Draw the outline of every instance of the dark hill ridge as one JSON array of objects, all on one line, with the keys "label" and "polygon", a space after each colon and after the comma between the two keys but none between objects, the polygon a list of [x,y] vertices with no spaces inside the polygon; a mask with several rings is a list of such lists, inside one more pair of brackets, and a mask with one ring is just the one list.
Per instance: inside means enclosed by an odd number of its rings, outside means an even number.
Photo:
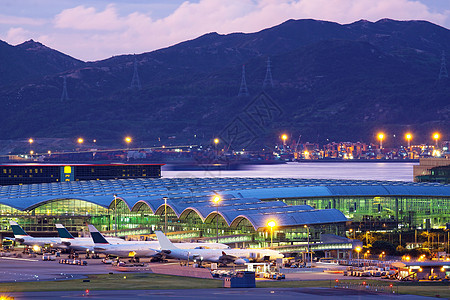
[{"label": "dark hill ridge", "polygon": [[[424,142],[429,140],[429,131],[435,129],[448,130],[450,117],[450,83],[445,80],[438,81],[441,53],[445,50],[450,58],[450,30],[425,21],[397,21],[385,19],[373,23],[363,20],[347,25],[315,20],[289,20],[277,26],[249,34],[237,33],[226,35],[212,33],[166,48],[142,54],[116,56],[105,60],[85,63],[30,40],[16,47],[0,42],[0,69],[9,69],[10,73],[0,72],[0,102],[4,108],[0,113],[4,121],[0,131],[0,139],[34,136],[55,137],[91,136],[100,139],[120,139],[125,132],[151,144],[161,136],[163,143],[168,136],[178,136],[172,143],[201,142],[219,134],[234,117],[240,115],[250,99],[237,98],[240,82],[242,64],[246,65],[248,90],[254,96],[260,92],[266,71],[266,60],[270,55],[275,88],[267,91],[279,105],[283,113],[282,117],[259,131],[257,144],[263,144],[276,138],[280,130],[287,130],[310,141],[343,140],[373,141],[374,131],[383,128],[400,137],[406,129],[414,131],[416,137]],[[141,91],[130,90],[130,86],[135,58],[142,87]],[[66,76],[70,101],[61,104],[62,76]]]},{"label": "dark hill ridge", "polygon": [[51,75],[82,66],[84,63],[65,54],[49,48],[38,42],[30,40],[16,46],[12,46],[4,42],[0,42],[0,86],[21,82],[26,84],[28,80],[39,80],[44,76]]}]

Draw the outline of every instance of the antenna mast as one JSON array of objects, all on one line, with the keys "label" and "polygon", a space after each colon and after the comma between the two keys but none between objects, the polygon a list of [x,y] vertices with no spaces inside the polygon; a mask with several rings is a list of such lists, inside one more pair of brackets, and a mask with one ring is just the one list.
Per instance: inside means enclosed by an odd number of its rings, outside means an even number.
[{"label": "antenna mast", "polygon": [[246,82],[245,75],[245,65],[243,65],[242,68],[242,76],[240,89],[238,95],[238,97],[247,96],[249,96],[249,94]]},{"label": "antenna mast", "polygon": [[63,76],[63,89],[61,97],[61,101],[68,101],[69,99],[67,89],[67,83],[66,76]]},{"label": "antenna mast", "polygon": [[137,66],[137,62],[135,54],[134,56],[134,71],[131,83],[131,89],[141,90],[141,85],[140,81]]},{"label": "antenna mast", "polygon": [[442,51],[441,64],[439,76],[439,80],[441,80],[443,78],[448,78],[448,74],[447,70],[446,65],[445,51]]},{"label": "antenna mast", "polygon": [[267,66],[266,75],[263,84],[263,89],[268,88],[266,87],[273,88],[273,83],[271,69],[271,64],[270,57],[268,57],[267,62]]}]

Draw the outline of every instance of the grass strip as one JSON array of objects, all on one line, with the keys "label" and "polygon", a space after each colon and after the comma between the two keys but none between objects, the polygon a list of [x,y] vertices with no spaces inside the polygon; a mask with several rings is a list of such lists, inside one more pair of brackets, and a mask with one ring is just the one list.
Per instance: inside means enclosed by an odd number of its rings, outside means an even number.
[{"label": "grass strip", "polygon": [[[87,275],[89,282],[85,282],[87,279],[61,280],[51,281],[29,282],[0,283],[0,293],[14,292],[43,291],[72,291],[89,289],[90,290],[137,290],[170,289],[201,289],[220,288],[223,284],[222,280],[203,279],[177,276],[146,273],[122,273],[115,274]],[[361,284],[365,281],[368,285],[374,285],[387,286],[392,283],[394,292],[401,294],[410,294],[423,296],[449,298],[450,300],[450,286],[448,282],[397,282],[374,280],[341,280],[341,282],[347,282],[355,284]],[[257,288],[309,288],[316,287],[329,288],[335,285],[335,281],[323,280],[285,281],[264,281],[258,280],[256,283]]]}]

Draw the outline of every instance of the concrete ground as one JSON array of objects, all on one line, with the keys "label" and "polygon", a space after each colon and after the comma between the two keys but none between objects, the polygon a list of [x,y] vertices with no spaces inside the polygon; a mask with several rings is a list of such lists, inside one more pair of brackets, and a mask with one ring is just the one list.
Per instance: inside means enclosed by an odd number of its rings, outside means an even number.
[{"label": "concrete ground", "polygon": [[[257,289],[208,289],[186,290],[116,290],[98,291],[92,290],[87,294],[79,291],[49,292],[13,292],[6,295],[0,293],[0,296],[10,296],[16,299],[78,299],[82,297],[97,299],[128,299],[142,297],[156,299],[188,299],[192,298],[199,299],[228,299],[232,297],[239,299],[243,298],[247,300],[256,299],[273,299],[282,297],[286,299],[298,299],[303,296],[307,299],[323,299],[332,297],[338,299],[375,299],[381,296],[365,291],[346,290],[342,289],[314,288],[259,288]],[[60,264],[56,261],[42,261],[42,256],[31,257],[26,254],[21,257],[0,257],[0,282],[38,281],[83,278],[88,274],[99,274],[120,273],[115,267],[102,263],[101,259],[89,259],[87,266]],[[347,278],[340,273],[314,272],[303,270],[299,273],[286,274],[286,280],[331,280]],[[174,269],[179,268],[179,263],[174,262],[163,265],[159,263],[150,264],[150,267],[139,268],[138,272],[151,273],[152,266],[161,266],[170,269],[172,265]],[[427,299],[429,298],[410,295],[389,295],[383,294],[382,297],[388,299]],[[66,254],[61,258],[67,258]]]},{"label": "concrete ground", "polygon": [[[103,264],[100,259],[85,259],[81,254],[79,259],[89,262],[87,266],[60,264],[58,262],[60,258],[55,261],[42,261],[42,255],[36,255],[34,257],[27,255],[22,255],[22,257],[0,257],[0,282],[31,281],[54,280],[82,278],[87,274],[107,274],[111,272],[115,273],[119,273],[118,269],[110,265]],[[303,271],[299,273],[286,274],[286,280],[333,280],[343,278],[342,273],[338,274],[322,272]],[[178,262],[166,263],[168,264],[155,263],[151,263],[149,268],[146,267],[135,270],[132,272],[153,273],[152,268],[158,274],[157,270],[162,268],[169,269],[171,265],[175,269],[179,266]],[[62,258],[67,258],[67,255],[62,255]],[[163,272],[166,275],[171,273]]]},{"label": "concrete ground", "polygon": [[133,299],[143,298],[144,299],[229,299],[243,299],[250,300],[273,299],[281,299],[285,300],[296,299],[332,299],[344,299],[349,300],[368,299],[378,300],[381,296],[383,299],[412,300],[424,300],[433,298],[410,295],[383,295],[365,292],[366,291],[344,290],[321,288],[281,288],[235,289],[223,289],[179,290],[139,290],[89,291],[89,293],[77,291],[55,292],[34,292],[10,293],[7,295],[16,299],[76,299],[85,298],[114,300]]},{"label": "concrete ground", "polygon": [[[84,274],[106,274],[114,271],[112,266],[103,264],[100,259],[92,259],[86,260],[89,264],[86,266],[59,264],[59,258],[55,261],[42,261],[42,256],[38,255],[34,257],[23,254],[21,258],[13,257],[0,257],[0,282],[32,281],[81,278],[85,277]],[[67,254],[62,257],[67,259]]]}]

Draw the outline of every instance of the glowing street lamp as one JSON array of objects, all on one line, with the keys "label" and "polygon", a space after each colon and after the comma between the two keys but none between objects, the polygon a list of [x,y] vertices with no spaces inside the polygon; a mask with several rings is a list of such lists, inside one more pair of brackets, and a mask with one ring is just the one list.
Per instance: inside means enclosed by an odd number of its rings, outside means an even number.
[{"label": "glowing street lamp", "polygon": [[215,149],[215,153],[216,159],[218,155],[218,151],[217,146],[220,141],[218,138],[216,138],[214,139]]},{"label": "glowing street lamp", "polygon": [[[124,140],[126,142],[127,146],[128,149],[131,142],[132,142],[132,138],[130,136],[126,136]],[[128,161],[128,156],[127,159]]]},{"label": "glowing street lamp", "polygon": [[281,138],[283,141],[283,149],[286,150],[286,142],[288,138],[287,134],[283,134],[281,137]]},{"label": "glowing street lamp", "polygon": [[84,139],[80,137],[80,138],[77,139],[78,144],[81,144],[79,145],[83,144],[84,140]]},{"label": "glowing street lamp", "polygon": [[378,136],[378,138],[380,142],[380,149],[384,148],[383,147],[383,140],[385,136],[384,133],[379,133]]},{"label": "glowing street lamp", "polygon": [[408,149],[410,149],[411,145],[410,147],[410,142],[412,138],[412,134],[411,133],[407,133],[405,136],[406,139],[408,143]]},{"label": "glowing street lamp", "polygon": [[271,249],[273,246],[273,229],[276,225],[276,222],[273,220],[269,221],[267,224],[267,226],[270,227],[271,235]]},{"label": "glowing street lamp", "polygon": [[28,143],[29,141],[30,151],[31,156],[33,154],[31,153],[32,151],[32,145],[34,141],[32,138],[29,138]]},{"label": "glowing street lamp", "polygon": [[357,251],[358,265],[359,263],[360,256],[359,258],[360,253],[362,250],[362,248],[358,246],[358,247],[355,248],[356,253]]},{"label": "glowing street lamp", "polygon": [[433,139],[435,139],[436,147],[437,149],[438,145],[438,141],[440,137],[440,134],[437,132],[436,131],[433,135]]},{"label": "glowing street lamp", "polygon": [[217,220],[216,225],[216,231],[217,235],[216,236],[216,242],[218,243],[219,232],[218,228],[219,220],[219,204],[221,200],[221,198],[219,196],[215,196],[212,200],[216,205]]},{"label": "glowing street lamp", "polygon": [[349,229],[350,237],[353,233],[353,239],[355,239],[355,231],[351,228]]}]

